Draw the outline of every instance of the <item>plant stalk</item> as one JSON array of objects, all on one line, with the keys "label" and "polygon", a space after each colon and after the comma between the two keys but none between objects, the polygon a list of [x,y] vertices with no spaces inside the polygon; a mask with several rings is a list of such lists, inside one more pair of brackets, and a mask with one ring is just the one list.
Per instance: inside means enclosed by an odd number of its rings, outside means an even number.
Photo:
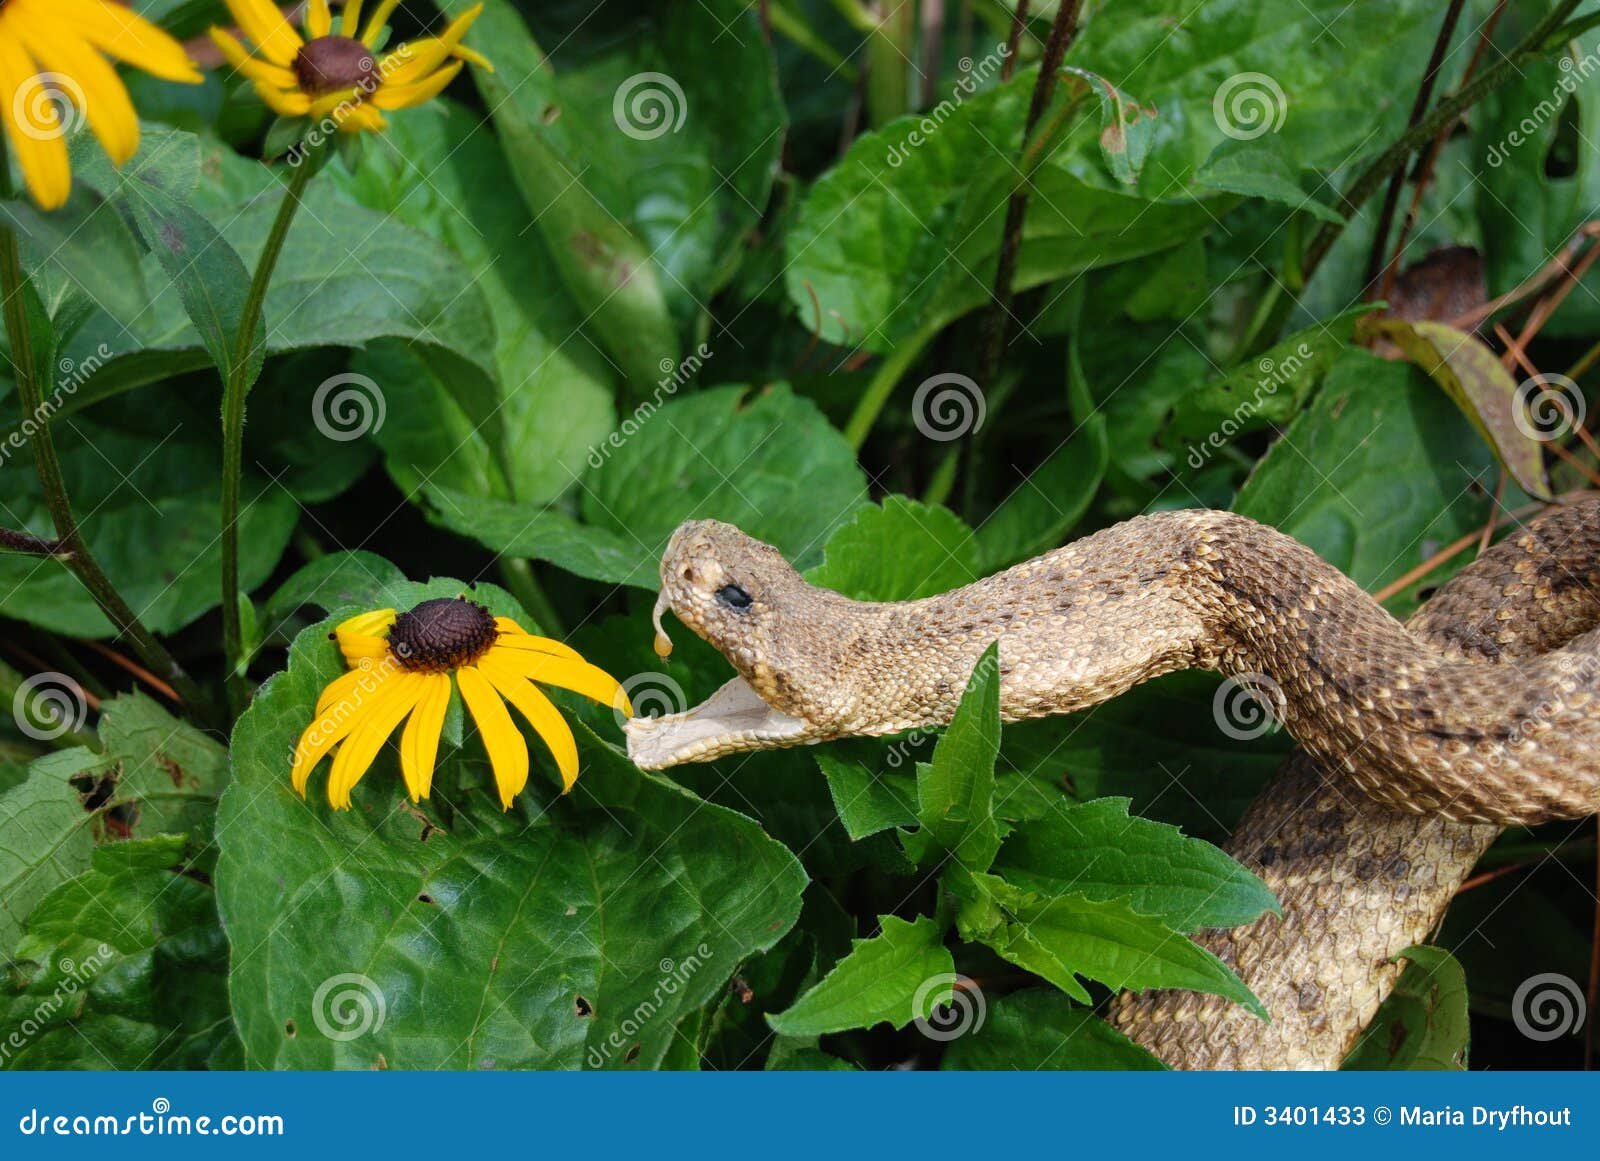
[{"label": "plant stalk", "polygon": [[224,649],[230,705],[236,713],[242,706],[245,693],[243,673],[239,672],[243,649],[239,599],[239,521],[246,397],[253,383],[249,368],[255,351],[257,327],[260,323],[266,294],[290,227],[316,165],[308,157],[297,166],[287,186],[253,276],[243,308],[235,348],[225,377],[222,414],[223,453],[222,484],[222,608]]},{"label": "plant stalk", "polygon": [[[17,234],[9,224],[0,224],[0,292],[16,390],[23,415],[35,417],[35,430],[30,440],[36,471],[56,533],[56,554],[80,581],[121,638],[126,638],[149,668],[163,677],[177,692],[191,716],[203,723],[209,715],[207,700],[186,671],[143,624],[103,571],[82,535],[74,516],[51,429],[49,409],[45,406],[27,322],[23,291],[25,283]],[[14,197],[8,152],[0,135],[0,200]]]}]

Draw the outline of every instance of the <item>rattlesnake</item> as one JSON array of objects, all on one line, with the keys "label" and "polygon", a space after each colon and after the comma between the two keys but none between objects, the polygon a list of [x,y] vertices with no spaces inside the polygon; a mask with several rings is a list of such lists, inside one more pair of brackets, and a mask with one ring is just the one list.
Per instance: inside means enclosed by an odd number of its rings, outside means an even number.
[{"label": "rattlesnake", "polygon": [[1274,1018],[1265,1023],[1216,997],[1174,991],[1116,998],[1110,1018],[1177,1068],[1335,1067],[1395,982],[1397,953],[1428,936],[1463,878],[1502,826],[1584,816],[1600,808],[1600,504],[1588,499],[1557,509],[1482,555],[1404,626],[1346,577],[1291,537],[1232,513],[1196,509],[1139,516],[943,596],[889,603],[858,602],[808,584],[774,548],[714,520],[683,523],[664,552],[656,626],[667,609],[731,660],[739,675],[701,705],[679,714],[627,723],[629,753],[642,768],[658,768],[745,751],[944,725],[984,649],[999,640],[1001,717],[1008,722],[1083,709],[1162,673],[1201,666],[1265,686],[1302,749],[1248,809],[1229,850],[1259,872],[1280,898],[1284,916],[1201,936],[1259,996]]}]

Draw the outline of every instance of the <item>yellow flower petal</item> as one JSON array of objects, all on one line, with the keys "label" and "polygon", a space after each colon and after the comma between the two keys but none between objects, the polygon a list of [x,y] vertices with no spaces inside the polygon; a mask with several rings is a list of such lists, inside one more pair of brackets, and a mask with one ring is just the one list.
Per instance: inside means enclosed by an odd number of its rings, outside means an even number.
[{"label": "yellow flower petal", "polygon": [[82,38],[67,34],[54,19],[27,5],[5,13],[5,31],[19,39],[42,72],[58,75],[63,90],[89,119],[91,129],[114,164],[119,166],[139,151],[139,118],[116,70]]},{"label": "yellow flower petal", "polygon": [[527,720],[549,749],[560,773],[564,793],[569,792],[577,779],[579,771],[578,751],[571,729],[554,704],[521,675],[515,667],[494,656],[492,651],[478,665],[494,686]]},{"label": "yellow flower petal", "polygon": [[380,109],[395,110],[411,107],[422,103],[439,94],[459,73],[464,66],[461,61],[455,61],[415,84],[401,85],[386,84],[380,87],[372,97],[372,103]]},{"label": "yellow flower petal", "polygon": [[292,70],[252,55],[246,47],[230,33],[220,28],[211,28],[208,34],[232,67],[249,79],[270,85],[280,89],[295,90],[299,83]]},{"label": "yellow flower petal", "polygon": [[490,760],[504,810],[509,810],[516,796],[525,786],[528,778],[529,760],[526,744],[497,693],[486,676],[475,667],[467,666],[457,671],[457,682],[464,702],[476,723]]},{"label": "yellow flower petal", "polygon": [[402,773],[414,802],[427,798],[430,792],[440,738],[451,692],[451,683],[447,674],[423,674],[423,690],[403,732],[400,747]]},{"label": "yellow flower petal", "polygon": [[274,63],[287,67],[292,65],[303,43],[293,26],[270,0],[226,0],[227,6],[241,29],[258,50]]},{"label": "yellow flower petal", "polygon": [[340,675],[325,687],[317,702],[315,713],[319,717],[325,714],[338,702],[349,699],[351,703],[346,710],[352,712],[366,699],[376,692],[377,686],[390,675],[389,671],[375,671],[371,669],[356,668]]},{"label": "yellow flower petal", "polygon": [[327,0],[309,0],[305,17],[305,27],[308,40],[330,35],[332,27],[332,19]]},{"label": "yellow flower petal", "polygon": [[403,672],[386,682],[370,706],[359,713],[357,724],[340,746],[329,775],[328,794],[330,805],[337,809],[347,809],[351,804],[350,792],[374,761],[389,737],[416,705],[425,687],[422,674]]},{"label": "yellow flower petal", "polygon": [[387,128],[387,123],[377,109],[369,104],[363,103],[344,106],[336,115],[336,126],[342,132],[377,132]]},{"label": "yellow flower petal", "polygon": [[282,91],[273,86],[257,80],[253,86],[257,94],[272,111],[286,117],[304,116],[309,112],[311,101],[306,94],[296,91]]},{"label": "yellow flower petal", "polygon": [[453,56],[476,63],[492,73],[493,67],[485,57],[460,43],[462,38],[481,12],[484,6],[480,3],[457,17],[438,35],[423,37],[400,46],[385,56],[379,69],[387,84],[398,85],[413,83]]},{"label": "yellow flower petal", "polygon": [[361,613],[348,618],[337,625],[335,631],[377,635],[385,632],[393,625],[397,618],[397,611],[392,608],[384,608]]},{"label": "yellow flower petal", "polygon": [[[0,36],[0,118],[30,194],[41,209],[50,210],[63,205],[70,193],[71,178],[66,141],[52,102],[34,99],[38,82],[33,61],[11,36]],[[25,115],[28,123],[18,123],[18,113]]]},{"label": "yellow flower petal", "polygon": [[368,21],[360,38],[369,48],[375,47],[379,35],[395,9],[399,4],[401,0],[382,0]]},{"label": "yellow flower petal", "polygon": [[609,674],[585,661],[574,661],[565,657],[522,651],[503,651],[498,643],[489,650],[489,657],[499,653],[523,676],[532,681],[571,690],[602,704],[621,710],[631,717],[632,707],[621,684]]},{"label": "yellow flower petal", "polygon": [[50,17],[63,25],[70,25],[76,34],[102,52],[161,79],[200,84],[204,78],[188,57],[181,43],[156,25],[119,4],[106,3],[102,0],[49,0]]},{"label": "yellow flower petal", "polygon": [[392,675],[391,671],[385,670],[364,674],[373,683],[358,695],[351,690],[342,687],[334,698],[329,698],[329,691],[343,679],[336,679],[319,699],[316,720],[302,733],[295,750],[291,771],[293,788],[303,797],[308,776],[320,760],[338,743],[347,736],[374,706],[383,686]]},{"label": "yellow flower petal", "polygon": [[359,27],[363,0],[347,0],[341,19],[340,35],[349,38],[355,38]]},{"label": "yellow flower petal", "polygon": [[497,627],[501,631],[495,645],[519,650],[564,657],[580,661],[585,660],[578,651],[562,642],[549,638],[529,634],[512,624],[515,631],[508,630],[500,623],[507,620],[503,618],[497,618]]}]

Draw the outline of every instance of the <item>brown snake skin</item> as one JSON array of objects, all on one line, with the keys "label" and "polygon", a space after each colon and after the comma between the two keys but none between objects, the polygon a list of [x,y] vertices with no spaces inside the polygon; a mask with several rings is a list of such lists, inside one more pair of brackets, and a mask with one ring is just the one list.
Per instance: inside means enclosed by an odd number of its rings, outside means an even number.
[{"label": "brown snake skin", "polygon": [[1484,554],[1404,627],[1352,582],[1293,539],[1233,514],[1195,509],[1136,518],[943,596],[898,603],[860,603],[806,584],[776,550],[715,521],[686,522],[663,555],[660,612],[667,608],[729,658],[741,676],[692,711],[628,723],[629,752],[641,766],[660,767],[749,750],[945,724],[982,650],[999,639],[1002,717],[1011,721],[1086,708],[1161,673],[1198,666],[1244,677],[1273,696],[1277,714],[1303,747],[1245,814],[1229,846],[1278,893],[1285,915],[1202,936],[1273,1012],[1270,1025],[1218,998],[1180,991],[1118,997],[1111,1018],[1173,1066],[1190,1068],[1335,1068],[1399,976],[1392,956],[1432,932],[1455,890],[1502,825],[1589,815],[1600,804],[1600,505],[1592,498],[1555,511]]}]

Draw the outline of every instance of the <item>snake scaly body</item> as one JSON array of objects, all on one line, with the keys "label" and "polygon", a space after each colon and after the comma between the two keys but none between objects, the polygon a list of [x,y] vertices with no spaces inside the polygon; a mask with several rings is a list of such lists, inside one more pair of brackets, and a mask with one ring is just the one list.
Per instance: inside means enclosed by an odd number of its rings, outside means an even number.
[{"label": "snake scaly body", "polygon": [[945,595],[910,602],[863,603],[808,585],[776,550],[727,525],[702,520],[681,525],[664,554],[656,624],[667,608],[731,660],[740,676],[689,712],[628,723],[629,754],[647,769],[752,750],[946,724],[982,651],[999,640],[1001,716],[1008,722],[1086,708],[1159,674],[1196,666],[1246,678],[1272,691],[1278,715],[1303,748],[1249,809],[1229,847],[1278,893],[1285,914],[1203,937],[1273,1012],[1269,1025],[1216,998],[1178,991],[1119,997],[1111,1018],[1175,1067],[1335,1067],[1398,976],[1393,955],[1428,936],[1460,882],[1502,826],[1589,815],[1600,806],[1600,505],[1589,500],[1560,509],[1486,553],[1404,627],[1347,578],[1293,539],[1231,513],[1195,510],[1141,516]]}]

